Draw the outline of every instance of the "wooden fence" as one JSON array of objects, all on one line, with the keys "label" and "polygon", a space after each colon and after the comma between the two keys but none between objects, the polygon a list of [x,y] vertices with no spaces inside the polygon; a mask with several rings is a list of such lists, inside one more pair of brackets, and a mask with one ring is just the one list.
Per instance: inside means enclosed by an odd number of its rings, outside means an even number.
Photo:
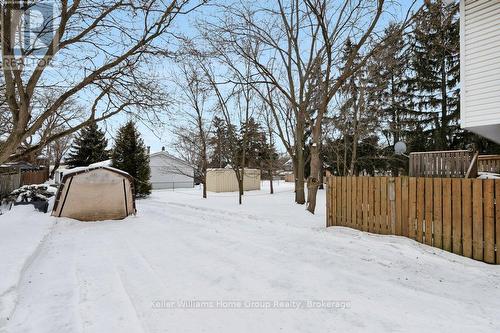
[{"label": "wooden fence", "polygon": [[0,174],[0,198],[1,198],[9,194],[15,189],[19,188],[21,185],[21,177],[19,173],[3,173],[5,174]]},{"label": "wooden fence", "polygon": [[41,184],[45,182],[49,179],[49,173],[47,169],[42,169],[44,170],[32,171],[22,172],[21,175],[21,185]]},{"label": "wooden fence", "polygon": [[484,262],[500,264],[500,204],[496,204],[500,199],[500,180],[490,179],[432,178],[397,177],[328,177],[327,185],[327,226],[345,226],[372,233],[404,236],[429,245]]},{"label": "wooden fence", "polygon": [[22,173],[16,172],[0,174],[0,198],[9,194],[14,190],[24,185],[41,184],[45,182],[49,179],[49,174],[47,169],[42,170],[21,172]]}]

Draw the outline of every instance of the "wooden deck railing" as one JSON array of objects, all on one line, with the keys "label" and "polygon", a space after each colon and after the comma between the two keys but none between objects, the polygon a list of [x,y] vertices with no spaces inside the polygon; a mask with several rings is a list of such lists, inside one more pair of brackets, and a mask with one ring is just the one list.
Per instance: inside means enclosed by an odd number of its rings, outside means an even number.
[{"label": "wooden deck railing", "polygon": [[500,173],[500,155],[479,155],[478,160],[478,171],[483,172]]},{"label": "wooden deck railing", "polygon": [[[465,177],[470,166],[473,154],[467,150],[456,150],[452,151],[444,151],[418,152],[410,153],[409,164],[409,175],[412,177],[430,177],[453,178],[463,178]],[[471,179],[477,176],[475,175],[471,175]]]}]

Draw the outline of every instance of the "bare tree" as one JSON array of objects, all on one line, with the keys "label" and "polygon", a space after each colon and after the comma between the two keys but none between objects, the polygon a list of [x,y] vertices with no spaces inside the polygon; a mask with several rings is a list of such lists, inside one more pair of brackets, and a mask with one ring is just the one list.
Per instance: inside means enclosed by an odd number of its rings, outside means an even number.
[{"label": "bare tree", "polygon": [[[170,45],[169,35],[172,23],[177,16],[187,14],[205,2],[201,0],[173,0],[169,1],[155,0],[140,1],[120,0],[107,1],[101,0],[62,0],[49,3],[42,0],[31,2],[19,0],[12,0],[1,3],[2,62],[4,99],[8,110],[8,122],[11,128],[0,146],[0,163],[13,158],[17,158],[37,150],[53,141],[76,131],[93,121],[101,121],[121,112],[131,112],[135,110],[146,112],[163,109],[165,105],[160,84],[155,81],[147,67],[149,59],[160,54],[168,54],[165,45]],[[86,101],[87,109],[85,120],[73,124],[65,130],[42,138],[23,151],[15,153],[16,149],[28,138],[34,135],[49,117],[55,114],[70,97]],[[36,43],[27,45],[15,37],[23,31],[22,18],[26,12],[37,8],[45,13],[42,26],[29,32],[36,35],[34,41],[45,41],[42,48]],[[39,109],[33,102],[48,86],[62,89],[51,104]]]},{"label": "bare tree", "polygon": [[[73,136],[69,135],[60,138],[51,142],[46,148],[47,152],[47,158],[50,166],[52,164],[52,169],[50,172],[50,178],[53,179],[56,171],[58,170],[65,155],[70,149]],[[60,129],[64,131],[64,128]]]},{"label": "bare tree", "polygon": [[[347,79],[363,66],[380,44],[375,29],[386,6],[383,0],[371,2],[361,0],[335,2],[328,0],[295,0],[288,2],[280,0],[275,3],[253,5],[251,2],[242,1],[223,7],[227,14],[225,18],[214,23],[207,23],[219,38],[219,44],[248,60],[254,67],[258,74],[251,83],[254,87],[263,84],[272,86],[272,91],[283,96],[293,113],[295,138],[292,158],[294,162],[296,178],[296,202],[304,204],[304,149],[306,132],[311,132],[310,167],[310,176],[308,180],[308,210],[313,213],[315,209],[321,166],[319,153],[321,140],[323,119],[328,110],[330,101]],[[354,46],[346,61],[342,57],[342,46],[349,37],[352,41]],[[400,32],[408,26],[410,20],[408,15],[397,31]],[[354,63],[361,49],[369,49],[358,63]],[[265,98],[272,109],[273,99]],[[252,41],[252,47],[245,46],[248,40]]]},{"label": "bare tree", "polygon": [[[227,53],[215,48],[213,43],[209,55],[205,54],[205,60],[199,62],[199,66],[203,71],[213,94],[215,95],[216,99],[217,110],[222,116],[227,127],[227,154],[226,158],[237,179],[239,191],[239,204],[242,204],[242,197],[244,193],[244,184],[246,157],[247,135],[247,131],[243,131],[241,138],[238,134],[238,128],[245,128],[254,112],[253,108],[254,98],[253,90],[249,84],[241,85],[233,83],[234,81],[241,82],[249,82],[251,74],[249,63],[243,59],[243,61],[232,59]],[[212,61],[216,61],[218,66],[219,72],[221,67],[226,69],[225,77],[215,71]]]},{"label": "bare tree", "polygon": [[176,150],[185,161],[196,167],[197,171],[197,177],[200,177],[203,188],[203,198],[207,198],[206,181],[206,176],[208,165],[208,149],[210,130],[214,114],[209,104],[210,92],[210,87],[206,81],[205,75],[201,69],[196,64],[203,60],[194,53],[190,52],[192,57],[199,60],[186,59],[182,59],[179,65],[180,74],[175,81],[180,88],[182,97],[179,99],[187,108],[182,111],[175,122],[179,125],[174,125],[174,133],[178,139],[174,145]]}]

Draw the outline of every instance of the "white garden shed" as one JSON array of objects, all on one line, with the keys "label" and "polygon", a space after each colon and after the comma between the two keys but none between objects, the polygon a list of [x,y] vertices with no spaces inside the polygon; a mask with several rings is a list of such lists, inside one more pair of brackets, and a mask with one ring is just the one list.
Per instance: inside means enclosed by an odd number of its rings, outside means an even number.
[{"label": "white garden shed", "polygon": [[500,0],[460,0],[460,28],[461,104],[461,127],[476,133],[500,144]]},{"label": "white garden shed", "polygon": [[178,158],[169,154],[165,151],[161,151],[156,153],[150,154],[150,160],[151,176],[150,180],[153,189],[165,189],[188,188],[194,188],[194,169],[192,166]]}]

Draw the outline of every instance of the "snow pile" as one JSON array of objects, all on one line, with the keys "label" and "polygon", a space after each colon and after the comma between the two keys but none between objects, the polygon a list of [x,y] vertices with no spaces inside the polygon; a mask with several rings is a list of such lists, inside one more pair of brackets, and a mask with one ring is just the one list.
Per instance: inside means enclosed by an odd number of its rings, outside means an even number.
[{"label": "snow pile", "polygon": [[[154,191],[150,198],[137,201],[138,215],[124,220],[89,223],[60,219],[32,262],[19,277],[19,301],[13,316],[0,330],[4,332],[316,332],[388,331],[427,332],[463,331],[500,332],[500,267],[465,258],[400,237],[375,235],[340,227],[325,229],[324,191],[319,191],[317,215],[311,215],[301,206],[293,204],[292,184],[279,183],[273,197],[264,190],[245,193],[242,206],[237,205],[237,193],[209,193],[209,199],[203,200],[199,189]],[[36,218],[45,215],[23,210],[16,222],[32,227],[41,221]],[[15,241],[0,250],[1,262],[20,248]],[[10,224],[9,216],[0,216],[0,223]],[[26,235],[11,235],[14,240]]]},{"label": "snow pile", "polygon": [[17,288],[23,273],[38,253],[39,246],[42,244],[44,239],[48,234],[55,220],[48,215],[35,211],[34,206],[16,206],[11,210],[0,216],[0,327],[7,321],[15,307],[17,302]]},{"label": "snow pile", "polygon": [[483,179],[500,179],[500,174],[488,172],[478,172],[478,177],[476,178]]},{"label": "snow pile", "polygon": [[8,199],[15,202],[22,202],[43,201],[47,201],[57,193],[57,187],[52,186],[45,184],[39,185],[25,185],[13,191],[10,195]]}]

